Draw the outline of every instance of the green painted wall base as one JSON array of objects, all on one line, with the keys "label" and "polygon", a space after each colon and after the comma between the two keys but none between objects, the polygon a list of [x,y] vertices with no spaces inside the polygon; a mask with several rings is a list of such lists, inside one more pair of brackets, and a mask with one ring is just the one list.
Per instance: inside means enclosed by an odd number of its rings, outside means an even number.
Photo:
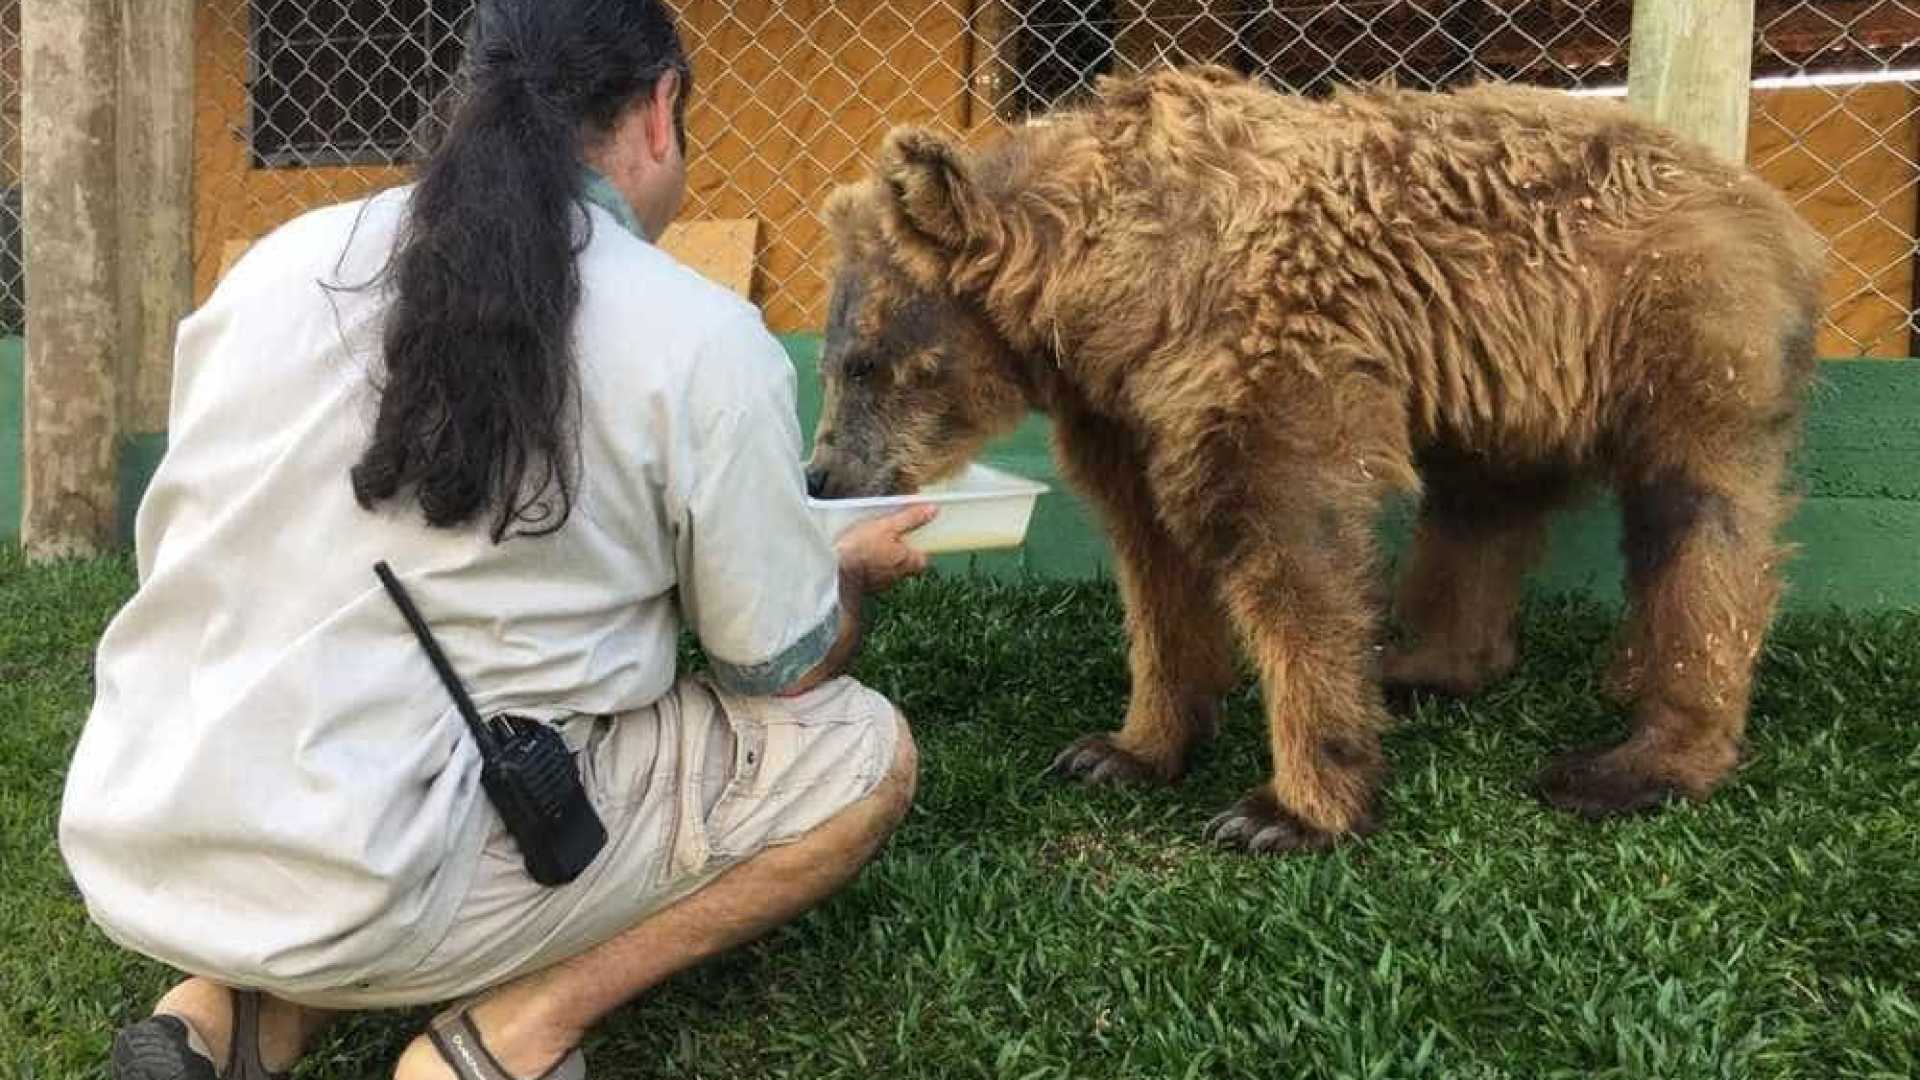
[{"label": "green painted wall base", "polygon": [[[1802,609],[1920,607],[1920,362],[1861,361],[1824,363],[1798,468],[1807,497],[1786,532],[1800,550],[1790,569],[1789,606]],[[1032,416],[1017,432],[988,449],[987,462],[1052,485],[1036,509],[1027,544],[1018,550],[938,559],[943,569],[1005,575],[1080,578],[1110,574],[1107,547],[1090,507],[1061,483],[1053,465],[1046,419]],[[1565,514],[1554,528],[1549,559],[1535,577],[1535,586],[1552,591],[1578,591],[1617,601],[1622,571],[1617,508],[1607,498]],[[23,352],[17,339],[0,339],[0,542],[18,535]],[[130,540],[137,501],[165,449],[164,434],[139,434],[124,441],[120,472],[122,536]],[[797,366],[802,425],[810,431],[820,407],[817,336],[797,335],[782,339]],[[1399,554],[1408,534],[1412,507],[1390,506],[1381,526],[1391,554]]]},{"label": "green painted wall base", "polygon": [[23,431],[24,345],[21,337],[0,338],[0,541],[10,540],[18,534],[21,510]]},{"label": "green painted wall base", "polygon": [[165,453],[167,440],[165,433],[142,433],[122,438],[118,464],[118,523],[123,542],[131,546],[135,521],[141,497]]},{"label": "green painted wall base", "polygon": [[[1787,529],[1787,539],[1801,547],[1789,570],[1791,585],[1785,603],[1798,609],[1920,607],[1920,362],[1857,361],[1823,363],[1798,469],[1807,496]],[[1054,490],[1040,499],[1026,545],[1017,551],[937,559],[945,568],[1072,578],[1110,573],[1107,550],[1092,509],[1062,485],[1052,462],[1047,421],[1036,415],[986,453],[986,462],[1050,484]],[[1623,571],[1618,507],[1604,495],[1563,515],[1553,528],[1549,558],[1533,580],[1538,589],[1587,593],[1617,603]],[[796,334],[783,339],[799,372],[801,416],[809,432],[819,410],[818,337]],[[1412,505],[1392,505],[1383,516],[1382,530],[1390,556],[1398,557],[1410,532]]]},{"label": "green painted wall base", "polygon": [[[24,344],[20,337],[0,338],[0,544],[17,540],[21,516],[23,436]],[[135,517],[141,495],[165,451],[165,433],[142,433],[123,438],[119,456],[118,497],[118,521],[122,541],[130,545]]]}]

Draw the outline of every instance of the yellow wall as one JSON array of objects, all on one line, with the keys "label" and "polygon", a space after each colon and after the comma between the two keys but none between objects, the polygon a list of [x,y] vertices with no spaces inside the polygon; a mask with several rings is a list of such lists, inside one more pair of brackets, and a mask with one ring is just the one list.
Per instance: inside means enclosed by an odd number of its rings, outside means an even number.
[{"label": "yellow wall", "polygon": [[817,217],[818,205],[836,182],[857,179],[864,171],[863,159],[893,123],[917,123],[957,132],[967,121],[966,74],[969,64],[966,5],[939,0],[922,0],[923,15],[908,21],[899,12],[911,3],[857,4],[827,0],[690,0],[682,5],[683,32],[692,55],[698,88],[689,117],[690,195],[685,213],[694,217],[758,216],[764,228],[755,298],[763,303],[770,324],[780,330],[816,328],[824,321],[831,258]]},{"label": "yellow wall", "polygon": [[[927,17],[907,21],[890,6],[819,0],[684,0],[681,24],[696,66],[699,87],[689,114],[689,218],[757,217],[763,226],[755,298],[764,304],[770,324],[781,330],[817,327],[824,314],[828,254],[815,212],[834,182],[859,176],[862,152],[872,146],[891,123],[917,122],[953,129],[966,121],[967,12],[943,0],[929,0]],[[405,179],[404,171],[384,168],[254,169],[248,164],[245,0],[201,0],[196,29],[196,136],[195,275],[198,300],[210,292],[229,241],[254,239],[311,206],[352,198]]]}]

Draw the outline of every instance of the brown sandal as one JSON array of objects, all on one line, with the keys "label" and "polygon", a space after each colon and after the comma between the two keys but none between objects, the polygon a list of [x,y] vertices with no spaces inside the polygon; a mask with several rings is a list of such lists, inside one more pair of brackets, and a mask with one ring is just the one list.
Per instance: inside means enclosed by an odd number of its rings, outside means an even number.
[{"label": "brown sandal", "polygon": [[[461,1080],[519,1080],[503,1069],[484,1045],[470,1015],[471,1002],[463,1002],[436,1016],[429,1024],[428,1035],[433,1046]],[[583,1053],[576,1048],[549,1069],[531,1080],[587,1080]]]},{"label": "brown sandal", "polygon": [[115,1080],[288,1080],[290,1073],[270,1073],[262,1062],[259,1045],[260,994],[256,991],[231,989],[231,1014],[228,1063],[225,1072],[216,1072],[210,1059],[193,1049],[186,1021],[172,1014],[155,1014],[119,1030],[112,1046],[112,1074]]}]

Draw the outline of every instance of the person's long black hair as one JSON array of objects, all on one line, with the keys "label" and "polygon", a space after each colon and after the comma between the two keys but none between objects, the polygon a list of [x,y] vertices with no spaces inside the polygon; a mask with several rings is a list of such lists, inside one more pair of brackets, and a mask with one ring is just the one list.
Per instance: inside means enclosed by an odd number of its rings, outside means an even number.
[{"label": "person's long black hair", "polygon": [[458,527],[491,515],[491,538],[551,532],[566,523],[574,500],[577,402],[571,326],[581,292],[575,257],[584,238],[581,199],[582,150],[671,71],[681,78],[675,120],[684,147],[683,107],[691,75],[672,15],[661,0],[480,0],[472,19],[463,100],[446,133],[421,169],[404,232],[388,269],[394,299],[386,327],[378,409],[370,442],[350,474],[357,502],[368,508],[403,495],[415,499],[430,526]]}]

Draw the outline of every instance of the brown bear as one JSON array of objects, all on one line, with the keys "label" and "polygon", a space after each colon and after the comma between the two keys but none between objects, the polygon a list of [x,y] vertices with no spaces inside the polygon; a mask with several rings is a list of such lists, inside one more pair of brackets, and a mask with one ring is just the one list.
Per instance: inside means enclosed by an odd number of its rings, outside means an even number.
[{"label": "brown bear", "polygon": [[[1788,465],[1810,376],[1823,244],[1779,195],[1751,173],[1611,103],[1543,89],[1485,85],[1442,95],[1366,87],[1315,100],[1274,92],[1222,69],[1193,69],[1102,82],[1087,105],[1010,131],[976,154],[914,129],[889,134],[872,179],[837,191],[827,205],[840,256],[821,363],[826,396],[808,481],[825,498],[908,491],[953,471],[1034,408],[1052,418],[1063,475],[1101,509],[1110,536],[1130,632],[1131,701],[1120,731],[1083,737],[1059,754],[1056,771],[1088,781],[1177,779],[1236,676],[1235,638],[1259,675],[1275,773],[1207,826],[1215,840],[1260,852],[1318,848],[1371,826],[1387,685],[1470,694],[1515,665],[1516,610],[1548,516],[1586,486],[1609,484],[1621,501],[1629,606],[1606,686],[1634,711],[1629,739],[1561,757],[1537,781],[1550,804],[1596,817],[1709,794],[1740,756],[1753,667],[1776,602]],[[1401,637],[1385,648],[1374,539],[1376,509],[1390,492],[1419,492],[1422,512],[1393,608]]]}]

